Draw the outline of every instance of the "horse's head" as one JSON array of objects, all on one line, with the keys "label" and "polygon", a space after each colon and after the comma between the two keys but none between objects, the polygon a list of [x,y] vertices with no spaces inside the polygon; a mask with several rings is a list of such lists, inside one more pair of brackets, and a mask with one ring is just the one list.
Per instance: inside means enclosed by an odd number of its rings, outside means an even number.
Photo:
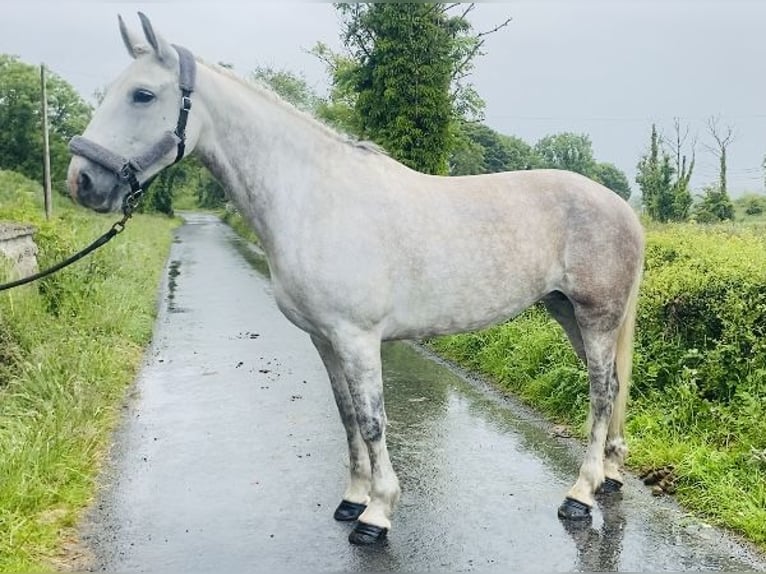
[{"label": "horse's head", "polygon": [[156,33],[147,17],[139,12],[145,40],[130,32],[120,16],[119,23],[121,35],[133,62],[110,87],[82,137],[73,138],[70,147],[74,155],[68,170],[68,185],[72,197],[84,206],[102,212],[119,210],[132,187],[149,180],[162,170],[193,149],[199,136],[199,122],[187,112],[191,105],[190,94],[194,84],[195,64],[192,55],[182,48],[172,46]]}]

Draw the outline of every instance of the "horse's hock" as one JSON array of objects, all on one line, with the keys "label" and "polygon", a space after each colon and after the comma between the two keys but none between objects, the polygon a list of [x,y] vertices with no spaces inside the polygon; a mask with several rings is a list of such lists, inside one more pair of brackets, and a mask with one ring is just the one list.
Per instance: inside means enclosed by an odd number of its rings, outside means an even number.
[{"label": "horse's hock", "polygon": [[38,250],[33,238],[35,227],[27,225],[9,222],[0,222],[0,259],[0,267],[4,267],[5,259],[10,260],[11,274],[20,277],[38,272],[37,254]]}]

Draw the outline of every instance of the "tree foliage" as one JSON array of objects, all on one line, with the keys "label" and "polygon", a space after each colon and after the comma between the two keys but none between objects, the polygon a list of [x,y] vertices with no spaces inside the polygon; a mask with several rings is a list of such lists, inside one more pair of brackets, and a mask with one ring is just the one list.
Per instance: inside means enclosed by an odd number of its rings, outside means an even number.
[{"label": "tree foliage", "polygon": [[319,98],[314,91],[308,84],[305,76],[282,69],[278,70],[268,66],[258,66],[250,74],[251,79],[266,85],[286,101],[301,110],[314,113],[319,104]]},{"label": "tree foliage", "polygon": [[[17,171],[36,181],[43,181],[43,145],[41,111],[41,91],[39,67],[27,64],[12,56],[0,54],[0,153],[0,168]],[[85,103],[72,86],[55,74],[47,72],[49,134],[51,157],[51,177],[55,188],[64,193],[67,167],[70,157],[67,144],[71,138],[84,130],[90,120],[91,108]]]},{"label": "tree foliage", "polygon": [[592,178],[613,191],[625,200],[630,199],[631,191],[627,176],[618,168],[612,163],[595,163],[593,169]]},{"label": "tree foliage", "polygon": [[318,42],[310,52],[324,63],[331,80],[331,87],[327,98],[322,99],[318,102],[315,112],[318,117],[330,125],[341,131],[358,137],[362,130],[361,123],[355,107],[357,98],[356,83],[356,72],[358,65],[354,59],[348,55],[334,52],[325,44]]},{"label": "tree foliage", "polygon": [[447,156],[452,108],[450,85],[452,67],[449,59],[451,36],[449,26],[442,12],[435,10],[433,5],[417,3],[376,3],[363,10],[361,4],[348,5],[344,12],[352,14],[346,34],[347,45],[353,45],[360,60],[356,73],[357,102],[356,109],[360,119],[361,137],[375,141],[384,147],[393,157],[415,169],[429,173],[445,173],[447,169]]},{"label": "tree foliage", "polygon": [[457,144],[450,155],[450,175],[460,175],[477,174],[530,169],[540,166],[540,160],[535,151],[531,146],[518,137],[501,134],[481,123],[461,121],[455,124],[457,131],[455,137]]},{"label": "tree foliage", "polygon": [[751,216],[760,215],[766,212],[766,196],[749,193],[739,197],[734,203],[745,213],[743,214]]},{"label": "tree foliage", "polygon": [[174,210],[174,201],[180,197],[188,197],[192,205],[207,209],[215,209],[223,207],[226,202],[226,197],[223,187],[201,163],[196,155],[191,155],[180,162],[161,171],[148,189],[140,207],[141,211],[162,213],[173,216]]},{"label": "tree foliage", "polygon": [[447,173],[450,151],[459,148],[476,159],[479,149],[458,138],[454,123],[459,119],[474,119],[480,116],[484,104],[466,79],[486,37],[507,23],[485,33],[474,33],[467,17],[474,5],[426,3],[335,4],[341,17],[342,37],[346,50],[345,54],[335,54],[319,43],[312,51],[327,64],[332,76],[333,88],[327,103],[319,106],[318,115],[384,147],[392,156],[417,170],[429,173]]},{"label": "tree foliage", "polygon": [[707,145],[708,149],[719,158],[719,175],[718,188],[721,193],[728,196],[727,187],[727,156],[729,146],[734,142],[734,132],[732,126],[728,125],[724,127],[719,125],[719,119],[714,116],[708,119],[708,130],[714,141],[714,145]]},{"label": "tree foliage", "polygon": [[534,159],[536,167],[567,170],[576,172],[586,176],[606,186],[626,200],[630,197],[631,191],[626,175],[614,165],[610,163],[599,163],[595,159],[590,138],[585,134],[579,134],[568,132],[563,132],[546,136],[539,140],[534,147]]},{"label": "tree foliage", "polygon": [[694,207],[694,215],[697,222],[704,223],[712,223],[734,219],[734,206],[726,191],[721,189],[719,185],[709,185],[704,188],[703,194],[700,202]]},{"label": "tree foliage", "polygon": [[541,161],[541,167],[573,171],[588,176],[593,176],[595,168],[595,161],[593,155],[591,139],[586,135],[564,132],[543,137],[535,144],[535,150]]},{"label": "tree foliage", "polygon": [[694,160],[687,166],[685,156],[681,161],[678,170],[674,167],[670,156],[663,147],[655,123],[652,127],[649,150],[638,162],[636,180],[642,192],[642,201],[645,209],[650,218],[660,222],[679,221],[687,218],[691,201],[691,196],[689,190],[689,181],[693,168]]}]

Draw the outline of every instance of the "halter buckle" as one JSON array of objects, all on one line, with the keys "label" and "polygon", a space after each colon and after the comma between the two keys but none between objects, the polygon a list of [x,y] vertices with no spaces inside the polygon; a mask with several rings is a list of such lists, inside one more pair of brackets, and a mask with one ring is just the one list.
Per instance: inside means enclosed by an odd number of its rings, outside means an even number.
[{"label": "halter buckle", "polygon": [[125,181],[129,181],[134,172],[133,166],[132,166],[130,161],[126,161],[119,170],[118,174],[121,179]]}]

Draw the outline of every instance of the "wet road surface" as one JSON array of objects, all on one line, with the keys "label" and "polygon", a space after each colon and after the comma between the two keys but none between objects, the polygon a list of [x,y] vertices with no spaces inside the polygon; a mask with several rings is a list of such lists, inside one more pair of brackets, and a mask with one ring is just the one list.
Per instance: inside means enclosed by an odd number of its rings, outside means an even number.
[{"label": "wet road surface", "polygon": [[273,302],[263,262],[212,216],[192,215],[176,235],[153,346],[128,405],[103,481],[102,492],[83,528],[83,538],[96,558],[92,568],[123,572],[157,571],[212,572],[235,571],[421,571],[766,570],[766,562],[718,531],[685,516],[671,501],[653,498],[637,479],[628,479],[624,494],[599,504],[591,526],[568,530],[556,517],[556,509],[576,473],[580,452],[568,441],[550,438],[545,426],[515,405],[432,360],[415,347],[402,343],[384,345],[384,367],[391,456],[404,492],[387,543],[377,548],[352,547],[346,540],[351,525],[334,522],[331,515],[345,487],[346,443],[323,367],[307,336],[284,319]]}]

